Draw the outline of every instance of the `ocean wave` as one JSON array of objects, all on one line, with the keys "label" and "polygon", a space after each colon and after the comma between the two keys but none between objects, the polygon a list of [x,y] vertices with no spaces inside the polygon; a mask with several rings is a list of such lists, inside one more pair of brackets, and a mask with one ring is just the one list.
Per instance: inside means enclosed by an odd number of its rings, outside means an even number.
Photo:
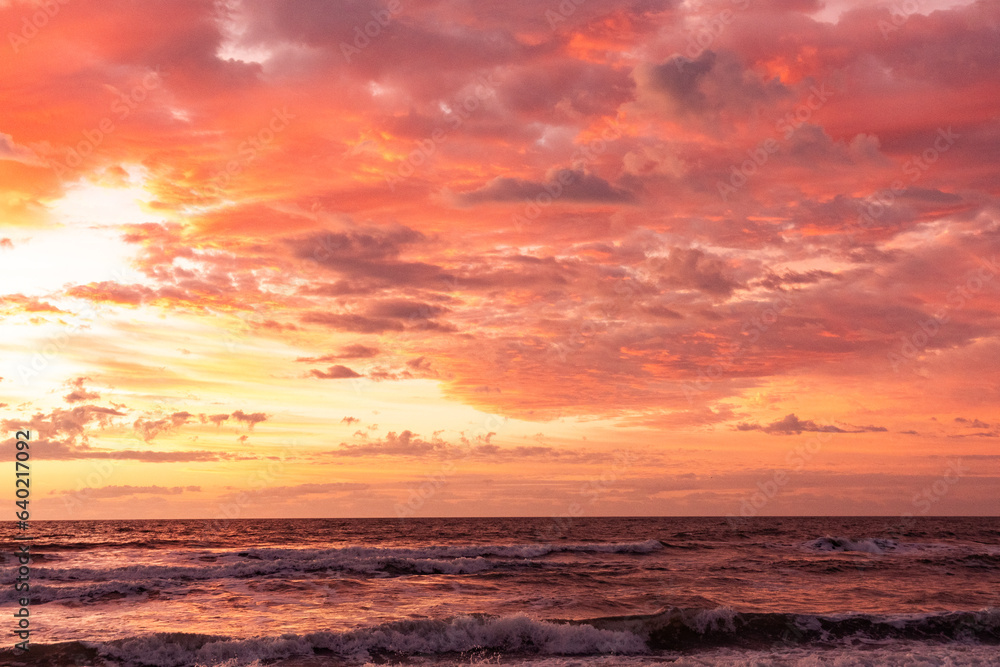
[{"label": "ocean wave", "polygon": [[[446,574],[453,575],[476,574],[498,569],[508,570],[535,566],[534,559],[557,553],[622,553],[643,554],[664,549],[658,539],[631,543],[594,543],[571,545],[507,545],[439,546],[416,548],[393,548],[351,547],[319,549],[256,548],[237,552],[199,553],[190,555],[189,559],[200,561],[197,565],[133,565],[115,568],[36,568],[35,575],[42,580],[57,581],[198,581],[226,578],[239,578],[330,571],[339,571],[380,576]],[[217,564],[223,558],[231,562]]]},{"label": "ocean wave", "polygon": [[1000,554],[979,552],[955,557],[955,556],[944,558],[920,558],[917,562],[927,565],[934,565],[944,567],[962,567],[976,569],[1000,569]]},{"label": "ocean wave", "polygon": [[[371,660],[384,662],[409,656],[466,657],[470,654],[502,656],[506,662],[521,656],[646,656],[678,651],[713,651],[730,647],[748,651],[795,646],[830,649],[869,646],[874,642],[898,641],[922,642],[929,647],[958,642],[963,646],[994,645],[1000,643],[1000,609],[898,616],[861,614],[824,615],[738,612],[725,607],[710,608],[668,608],[655,614],[578,620],[537,620],[522,615],[501,617],[478,614],[439,620],[405,620],[341,632],[320,632],[240,639],[214,635],[178,633],[157,633],[101,643],[81,642],[59,645],[63,651],[84,651],[125,667],[235,666],[286,659],[325,656],[358,663]],[[55,648],[38,646],[43,653]]]},{"label": "ocean wave", "polygon": [[[176,582],[164,580],[150,580],[143,582],[115,581],[105,581],[81,585],[49,586],[32,583],[29,593],[31,604],[38,605],[51,602],[66,601],[82,604],[94,604],[122,598],[131,598],[143,596],[157,595],[164,590],[171,590],[174,594],[179,592]],[[11,588],[4,588],[0,593],[0,602],[11,602],[25,596],[24,593],[15,591]]]},{"label": "ocean wave", "polygon": [[[70,540],[63,542],[50,542],[53,536],[46,536],[38,541],[32,542],[32,551],[45,552],[65,552],[90,551],[114,549],[126,549],[157,550],[168,548],[191,547],[195,542],[190,539],[159,539],[140,538],[133,540],[112,541],[108,540],[97,541],[77,540]],[[209,548],[226,546],[226,542],[219,540],[205,541],[201,540],[196,543],[199,547]],[[17,543],[0,541],[0,550],[10,551],[16,548]]]},{"label": "ocean wave", "polygon": [[774,643],[798,643],[833,642],[848,639],[860,641],[897,640],[950,641],[963,640],[993,644],[1000,643],[1000,609],[992,608],[979,611],[961,611],[906,615],[840,614],[821,615],[786,613],[738,612],[728,607],[718,607],[711,609],[670,608],[651,615],[601,618],[581,621],[597,628],[631,632],[643,638],[651,649],[678,649],[733,645],[749,647]]},{"label": "ocean wave", "polygon": [[[36,553],[33,545],[30,557],[31,563],[51,562],[56,561],[65,560],[64,556],[59,556],[49,553]],[[8,551],[0,552],[0,564],[14,563],[18,561],[18,551],[16,547],[11,547]]]},{"label": "ocean wave", "polygon": [[273,660],[301,656],[328,655],[359,662],[391,656],[460,654],[485,650],[499,654],[568,655],[642,654],[648,651],[644,642],[633,633],[604,630],[585,625],[572,625],[534,620],[524,616],[503,617],[463,616],[447,620],[398,621],[373,627],[337,633],[327,632],[252,639],[231,639],[219,636],[164,633],[130,638],[93,646],[101,656],[130,666],[157,667],[185,667],[189,665],[247,664],[257,660]]},{"label": "ocean wave", "polygon": [[238,553],[244,557],[265,558],[308,557],[335,555],[359,557],[392,556],[407,558],[465,558],[488,557],[513,558],[537,558],[556,553],[650,553],[664,548],[664,543],[656,539],[650,539],[640,542],[608,543],[500,545],[496,544],[427,546],[421,547],[347,547],[320,549],[297,549],[263,548],[249,549]]},{"label": "ocean wave", "polygon": [[588,619],[580,621],[537,620],[522,616],[499,617],[484,615],[462,616],[445,620],[406,620],[342,632],[321,632],[243,639],[187,633],[158,633],[101,643],[77,642],[32,648],[47,655],[53,651],[95,654],[125,667],[237,666],[296,657],[327,656],[357,662],[372,660],[379,662],[411,656],[461,656],[472,653],[509,657],[526,656],[568,656],[647,655],[673,651],[708,651],[728,647],[759,651],[769,646],[867,646],[873,641],[930,642],[929,646],[961,640],[963,646],[1000,644],[1000,610],[892,616],[860,614],[822,615],[739,612],[724,607],[709,609],[672,608],[650,615]]},{"label": "ocean wave", "polygon": [[[139,565],[104,570],[89,568],[72,568],[60,570],[38,568],[32,572],[38,580],[64,583],[69,585],[49,586],[42,584],[32,584],[30,593],[32,604],[66,600],[73,600],[84,603],[103,602],[111,596],[128,597],[143,595],[151,591],[167,590],[178,594],[187,584],[223,579],[248,579],[274,576],[279,577],[300,575],[304,573],[336,571],[360,574],[391,576],[443,574],[453,575],[476,574],[504,567],[510,569],[518,564],[492,562],[485,559],[417,560],[391,558],[362,561],[337,562],[327,559],[305,562],[279,560],[268,562],[253,562],[207,567],[181,566]],[[5,587],[0,590],[0,601],[8,602],[23,596],[11,587]]]},{"label": "ocean wave", "polygon": [[860,552],[879,555],[896,549],[900,545],[897,541],[886,538],[870,538],[854,540],[843,537],[824,537],[809,542],[804,545],[808,549],[827,552]]}]

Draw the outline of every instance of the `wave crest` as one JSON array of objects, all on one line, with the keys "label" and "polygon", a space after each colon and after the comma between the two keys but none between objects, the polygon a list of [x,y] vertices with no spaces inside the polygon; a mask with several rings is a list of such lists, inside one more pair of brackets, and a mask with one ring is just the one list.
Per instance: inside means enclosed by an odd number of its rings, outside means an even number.
[{"label": "wave crest", "polygon": [[861,552],[879,555],[896,549],[899,545],[895,540],[884,538],[870,538],[855,540],[844,537],[824,537],[808,542],[805,546],[812,550],[828,552]]}]

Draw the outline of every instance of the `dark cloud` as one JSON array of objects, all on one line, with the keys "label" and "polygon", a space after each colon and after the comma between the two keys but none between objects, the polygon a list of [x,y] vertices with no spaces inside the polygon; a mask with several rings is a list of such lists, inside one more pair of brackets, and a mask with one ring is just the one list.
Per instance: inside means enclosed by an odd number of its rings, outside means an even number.
[{"label": "dark cloud", "polygon": [[[451,330],[450,326],[437,323],[432,318],[450,312],[447,308],[431,304],[401,299],[394,299],[374,302],[368,305],[364,314],[352,313],[334,313],[318,311],[308,312],[300,318],[303,323],[318,324],[334,329],[362,333],[381,333],[387,331],[401,331],[408,328]],[[362,356],[371,356],[370,349],[360,346],[353,357],[344,357],[337,355],[328,355],[325,359],[355,358]]]},{"label": "dark cloud", "polygon": [[546,203],[562,201],[626,203],[634,201],[634,195],[627,190],[615,187],[597,175],[580,170],[560,169],[550,174],[547,182],[534,182],[516,178],[498,177],[479,189],[458,195],[458,200],[465,205],[485,202],[537,201],[540,196]]},{"label": "dark cloud", "polygon": [[801,272],[787,271],[780,275],[772,273],[761,281],[761,285],[770,289],[778,289],[788,285],[799,285],[814,284],[822,280],[829,279],[837,279],[837,274],[828,271],[818,270],[813,270],[805,272]]},{"label": "dark cloud", "polygon": [[449,312],[446,308],[425,303],[402,300],[382,301],[372,304],[367,311],[369,316],[411,320],[420,319],[428,319]]},{"label": "dark cloud", "polygon": [[954,421],[961,424],[967,428],[981,428],[983,429],[990,428],[990,424],[984,422],[978,419],[974,419],[970,420],[965,418],[960,417],[956,417]]},{"label": "dark cloud", "polygon": [[675,55],[662,64],[639,66],[634,75],[639,89],[666,101],[669,111],[688,117],[702,117],[730,111],[745,115],[750,113],[755,107],[772,105],[790,95],[790,91],[777,79],[765,79],[742,62],[740,57],[732,52],[705,50],[692,59],[681,55]]},{"label": "dark cloud", "polygon": [[811,420],[801,420],[794,414],[790,414],[781,419],[763,426],[759,424],[750,422],[742,422],[736,425],[736,430],[741,431],[759,430],[769,434],[784,435],[795,435],[806,432],[849,433],[876,432],[888,432],[887,428],[879,426],[855,426],[847,425],[849,430],[832,425],[819,425]]},{"label": "dark cloud", "polygon": [[439,286],[450,277],[438,267],[421,262],[401,261],[400,256],[403,251],[426,241],[426,236],[402,225],[390,225],[377,228],[352,229],[347,231],[322,233],[286,240],[287,244],[297,258],[310,261],[323,268],[337,272],[349,280],[363,280],[373,285]]},{"label": "dark cloud", "polygon": [[723,259],[710,255],[699,249],[672,248],[667,256],[651,258],[649,263],[651,268],[666,286],[701,290],[712,294],[728,295],[741,284],[732,277],[732,270]]},{"label": "dark cloud", "polygon": [[300,319],[301,323],[312,324],[318,324],[335,330],[363,333],[381,333],[387,331],[400,331],[404,329],[403,324],[396,320],[387,318],[373,318],[358,314],[342,313],[332,313],[316,311],[304,314]]},{"label": "dark cloud", "polygon": [[683,319],[684,315],[674,310],[663,305],[655,304],[643,306],[643,311],[652,316],[665,319]]}]

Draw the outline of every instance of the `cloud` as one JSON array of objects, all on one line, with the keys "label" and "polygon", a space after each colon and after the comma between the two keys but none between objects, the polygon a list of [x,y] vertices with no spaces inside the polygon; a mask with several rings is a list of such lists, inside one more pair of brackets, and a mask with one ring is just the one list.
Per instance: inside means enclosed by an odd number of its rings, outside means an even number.
[{"label": "cloud", "polygon": [[320,324],[333,329],[363,333],[382,333],[386,331],[401,331],[408,328],[435,329],[447,330],[446,326],[434,322],[432,318],[450,312],[445,307],[426,303],[401,299],[394,299],[368,303],[364,314],[352,313],[335,313],[313,312],[306,313],[300,320],[304,323]]},{"label": "cloud", "polygon": [[801,420],[794,414],[790,414],[781,419],[763,426],[752,422],[741,422],[736,425],[736,430],[741,431],[759,430],[769,434],[786,435],[795,435],[805,432],[851,433],[874,432],[888,432],[887,428],[879,426],[849,426],[850,430],[846,430],[834,425],[819,425],[811,420]]},{"label": "cloud", "polygon": [[48,302],[36,297],[30,297],[20,294],[8,294],[0,297],[0,307],[12,313],[16,310],[26,313],[53,313],[58,314],[66,312]]},{"label": "cloud", "polygon": [[773,106],[791,93],[777,78],[768,79],[746,66],[734,52],[705,49],[693,59],[677,54],[661,64],[645,64],[638,67],[634,75],[641,96],[649,94],[667,103],[665,107],[670,112],[688,117],[731,112],[747,113],[757,106]]},{"label": "cloud", "polygon": [[181,462],[214,461],[244,459],[249,458],[236,456],[230,454],[199,450],[168,451],[132,450],[112,450],[102,451],[76,452],[77,456],[67,458],[87,458],[110,459],[133,460],[151,462]]},{"label": "cloud", "polygon": [[149,300],[156,298],[158,291],[141,285],[124,285],[114,282],[106,281],[83,285],[79,285],[69,288],[66,292],[66,296],[94,301],[102,301],[121,305],[138,306]]},{"label": "cloud", "polygon": [[[410,6],[348,64],[341,49],[385,2],[291,4],[267,0],[214,4],[109,2],[72,4],[32,45],[31,66],[4,70],[8,104],[0,137],[2,255],[20,292],[4,296],[7,401],[37,428],[54,460],[113,457],[118,446],[137,461],[229,461],[254,454],[245,417],[282,413],[281,425],[316,440],[333,428],[299,421],[328,407],[325,392],[301,392],[301,384],[351,374],[381,382],[433,377],[441,415],[473,410],[528,421],[560,420],[561,445],[506,440],[504,430],[489,443],[401,436],[404,424],[388,421],[397,441],[369,435],[370,458],[476,456],[481,461],[582,461],[586,452],[564,444],[598,422],[597,432],[663,446],[657,429],[696,434],[712,451],[726,437],[722,422],[773,435],[820,430],[865,434],[920,425],[925,438],[955,435],[948,448],[983,444],[998,420],[939,423],[933,432],[923,414],[981,414],[999,365],[996,257],[1000,256],[995,185],[998,153],[996,3],[978,2],[912,15],[886,39],[877,26],[892,21],[892,7],[840,2],[816,21],[817,0],[759,0],[740,10],[705,50],[690,48],[719,3],[587,0],[553,28],[539,4],[429,1]],[[33,156],[63,162],[95,128],[95,113],[147,81],[156,85],[65,179],[26,164]],[[32,257],[48,256],[53,229],[68,232],[57,244],[85,247],[98,238],[111,264],[103,277],[81,264],[33,274]],[[307,365],[290,374],[256,363],[225,379],[231,399],[261,412],[216,415],[220,374],[244,355],[261,352]],[[102,379],[73,386],[18,382],[38,353],[68,374]],[[820,405],[847,406],[864,393],[866,418],[831,413],[828,427],[796,416]],[[111,394],[183,402],[165,412],[96,405]],[[127,188],[147,192],[141,213],[105,215]],[[291,122],[258,149],[250,142],[285,103]],[[198,439],[226,441],[237,454],[198,450]],[[394,386],[367,388],[392,413]],[[556,199],[526,225],[517,220],[540,199]],[[240,168],[217,193],[209,187],[235,161]],[[724,201],[717,185],[739,176],[746,180]],[[109,276],[124,257],[140,277]],[[288,412],[286,396],[303,396],[301,410]],[[515,509],[547,513],[552,503]],[[358,461],[331,454],[329,466]],[[181,221],[133,224],[124,218]],[[0,12],[16,25],[18,11]]]},{"label": "cloud", "polygon": [[115,409],[92,405],[82,405],[71,409],[55,408],[49,413],[37,413],[28,420],[11,419],[0,420],[0,424],[5,431],[28,430],[42,434],[48,440],[62,440],[65,445],[74,445],[87,440],[86,430],[91,424],[101,427],[111,426],[115,417],[124,417],[125,413]]},{"label": "cloud", "polygon": [[326,372],[316,369],[309,370],[309,374],[314,377],[321,379],[345,379],[363,377],[349,368],[342,365],[333,365],[328,368]]},{"label": "cloud", "polygon": [[657,276],[668,286],[701,290],[711,294],[728,295],[741,284],[731,277],[732,272],[726,262],[720,258],[712,256],[699,249],[672,248],[666,257],[658,256],[651,259],[650,266]]},{"label": "cloud", "polygon": [[214,423],[218,428],[225,421],[229,420],[231,415],[224,413],[218,414],[211,415],[207,417],[207,421]]},{"label": "cloud", "polygon": [[278,497],[293,498],[305,495],[333,495],[367,490],[371,488],[369,484],[353,482],[328,482],[324,483],[306,483],[293,485],[269,487],[267,491],[268,497]]},{"label": "cloud", "polygon": [[375,317],[383,317],[412,320],[425,320],[448,312],[448,308],[424,303],[397,299],[397,300],[380,301],[371,305],[366,314]]},{"label": "cloud", "polygon": [[818,270],[812,270],[807,272],[801,272],[787,271],[780,276],[772,273],[762,280],[760,284],[765,287],[772,289],[780,289],[789,285],[801,285],[814,284],[822,280],[829,279],[837,279],[837,274],[828,271]]},{"label": "cloud", "polygon": [[133,428],[137,431],[145,442],[150,442],[158,435],[175,427],[169,419],[148,420],[142,419],[137,419],[133,424]]},{"label": "cloud", "polygon": [[360,344],[352,344],[343,348],[336,353],[312,357],[300,357],[295,360],[299,362],[316,363],[330,362],[345,359],[370,358],[376,356],[379,352],[379,348],[367,346]]},{"label": "cloud", "polygon": [[396,224],[376,227],[357,227],[335,232],[322,232],[285,240],[295,257],[317,267],[338,273],[348,281],[362,281],[368,285],[437,286],[442,284],[450,277],[440,267],[420,261],[406,261],[400,258],[403,252],[419,247],[428,241],[423,234],[408,227]]},{"label": "cloud", "polygon": [[268,417],[265,413],[261,412],[250,413],[246,413],[241,410],[238,410],[232,413],[232,418],[241,423],[249,424],[248,425],[251,431],[256,424],[266,421]]},{"label": "cloud", "polygon": [[422,356],[405,361],[405,365],[410,371],[421,377],[436,377],[438,374],[433,370],[430,359]]},{"label": "cloud", "polygon": [[133,423],[133,427],[140,435],[145,442],[150,442],[157,436],[165,432],[174,431],[194,418],[194,415],[185,411],[173,413],[167,417],[158,419],[147,419],[139,418]]},{"label": "cloud", "polygon": [[312,324],[319,324],[329,328],[344,331],[363,333],[382,333],[386,331],[400,331],[404,329],[403,324],[395,320],[384,318],[372,318],[356,314],[311,312],[303,315],[300,319],[301,323]]},{"label": "cloud", "polygon": [[[342,443],[339,448],[325,452],[326,457],[357,457],[380,456],[410,458],[467,459],[498,461],[510,461],[522,459],[536,459],[583,462],[605,461],[607,457],[605,453],[583,451],[571,448],[559,448],[546,445],[527,445],[501,446],[492,442],[497,433],[491,432],[470,437],[460,434],[457,444],[446,441],[437,432],[428,440],[409,430],[390,432],[382,439],[354,444]],[[361,437],[367,438],[368,433],[358,432]]]},{"label": "cloud", "polygon": [[64,494],[68,496],[79,496],[96,499],[101,498],[110,498],[141,495],[157,495],[162,496],[179,495],[185,493],[200,492],[202,487],[193,485],[184,487],[179,486],[173,487],[166,487],[154,485],[148,486],[115,485],[100,487],[86,487],[75,492]]},{"label": "cloud", "polygon": [[82,386],[84,382],[91,379],[87,377],[79,377],[72,380],[68,383],[74,390],[62,398],[68,403],[73,403],[100,399],[100,393],[88,391]]},{"label": "cloud", "polygon": [[385,455],[404,456],[421,456],[434,453],[444,453],[447,449],[447,445],[442,441],[426,441],[409,430],[405,430],[399,433],[391,432],[382,440],[360,444],[343,444],[337,449],[327,452],[333,456],[341,456],[352,457]]},{"label": "cloud", "polygon": [[615,187],[598,176],[581,170],[561,169],[553,172],[546,182],[535,182],[511,177],[498,177],[477,190],[461,193],[457,199],[462,203],[468,205],[485,202],[505,202],[534,201],[541,196],[547,201],[596,202],[625,203],[634,201],[634,196],[627,190]]},{"label": "cloud", "polygon": [[[0,133],[0,161],[8,160],[22,163],[26,165],[42,167],[48,167],[47,163],[38,156],[34,151],[29,148],[16,144],[10,134]],[[0,246],[4,245],[0,242]]]},{"label": "cloud", "polygon": [[967,428],[981,428],[983,429],[990,428],[989,424],[981,421],[978,419],[974,419],[970,420],[965,418],[960,417],[956,417],[954,421],[961,424]]}]

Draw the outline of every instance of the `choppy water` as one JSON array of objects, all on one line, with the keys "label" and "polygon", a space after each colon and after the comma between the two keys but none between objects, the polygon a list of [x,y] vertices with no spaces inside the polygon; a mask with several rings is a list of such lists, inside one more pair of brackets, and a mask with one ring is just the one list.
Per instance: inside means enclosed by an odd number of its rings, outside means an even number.
[{"label": "choppy water", "polygon": [[[39,522],[32,525],[32,652],[20,658],[4,648],[0,664],[55,665],[334,665],[372,662],[563,665],[716,664],[1000,665],[1000,518],[760,518],[733,523],[721,518],[583,518],[572,519],[245,520],[210,524],[199,521]],[[15,600],[13,542],[5,542],[0,601],[9,609]]]}]

